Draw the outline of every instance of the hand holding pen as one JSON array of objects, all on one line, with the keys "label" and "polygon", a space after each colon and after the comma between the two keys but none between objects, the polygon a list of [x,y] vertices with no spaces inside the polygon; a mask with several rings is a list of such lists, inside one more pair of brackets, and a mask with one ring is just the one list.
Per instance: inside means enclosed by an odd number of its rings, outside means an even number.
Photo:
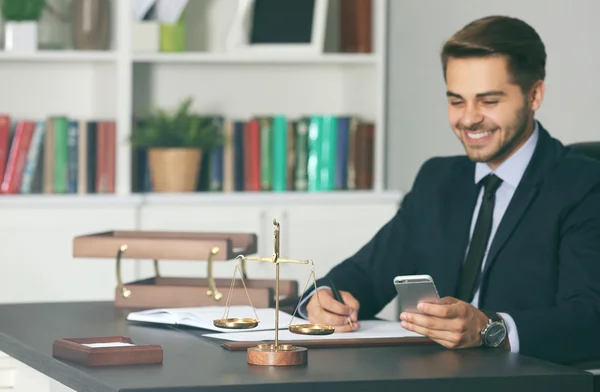
[{"label": "hand holding pen", "polygon": [[[329,280],[331,289],[335,299],[339,302],[343,304],[345,304],[340,292],[337,289],[334,284],[332,280]],[[350,316],[347,317],[349,318],[347,318],[349,326],[353,329],[353,324]]]},{"label": "hand holding pen", "polygon": [[327,285],[330,289],[319,289],[317,293],[313,294],[306,307],[308,318],[312,323],[323,323],[334,326],[336,332],[349,332],[359,329],[360,325],[357,319],[358,312],[360,304],[349,292],[337,290],[333,282],[329,281]]}]

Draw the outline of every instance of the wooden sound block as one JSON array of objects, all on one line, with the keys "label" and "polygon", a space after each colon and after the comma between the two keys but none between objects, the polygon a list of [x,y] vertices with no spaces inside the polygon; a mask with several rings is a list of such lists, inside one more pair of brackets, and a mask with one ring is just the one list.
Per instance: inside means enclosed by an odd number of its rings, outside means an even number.
[{"label": "wooden sound block", "polygon": [[53,357],[82,364],[88,366],[106,366],[123,365],[146,364],[162,364],[163,360],[163,351],[161,346],[157,345],[136,345],[129,337],[121,336],[103,337],[67,338],[55,340],[52,347],[52,353]]},{"label": "wooden sound block", "polygon": [[307,362],[307,349],[303,347],[300,347],[288,344],[280,344],[276,346],[275,344],[262,344],[254,347],[248,348],[247,355],[247,359],[248,363],[253,365],[274,366],[290,366],[305,365]]}]

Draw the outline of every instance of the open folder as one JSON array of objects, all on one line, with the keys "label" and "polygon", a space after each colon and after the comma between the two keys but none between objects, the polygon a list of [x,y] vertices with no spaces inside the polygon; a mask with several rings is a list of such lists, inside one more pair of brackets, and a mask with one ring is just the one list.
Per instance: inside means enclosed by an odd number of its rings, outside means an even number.
[{"label": "open folder", "polygon": [[[224,315],[225,307],[221,306],[208,306],[204,307],[182,308],[166,308],[154,309],[132,312],[128,314],[127,320],[137,322],[184,326],[203,329],[220,332],[231,332],[231,330],[217,327],[212,323],[216,319],[221,319]],[[256,315],[252,306],[229,306],[228,317],[233,318],[256,318],[258,315],[259,323],[257,327],[247,331],[262,331],[275,329],[275,309],[271,308],[256,308]],[[279,329],[286,329],[292,319],[292,315],[285,312],[279,311]],[[309,323],[309,322],[299,317],[295,316],[292,325]]]},{"label": "open folder", "polygon": [[[373,346],[382,346],[433,343],[430,339],[420,334],[402,328],[399,322],[383,320],[365,320],[360,322],[360,329],[352,332],[336,332],[332,334],[319,336],[294,334],[286,330],[279,330],[278,340],[282,343],[300,344],[305,347],[324,347]],[[240,350],[254,346],[259,342],[272,342],[274,338],[274,331],[249,331],[245,332],[233,332],[216,334],[210,333],[201,336],[227,341],[223,346],[230,350]]]}]

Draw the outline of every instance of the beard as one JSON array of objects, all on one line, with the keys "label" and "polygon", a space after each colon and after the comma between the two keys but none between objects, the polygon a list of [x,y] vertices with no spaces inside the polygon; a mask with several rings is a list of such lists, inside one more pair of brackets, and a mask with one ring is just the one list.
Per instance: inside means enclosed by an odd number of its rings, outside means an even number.
[{"label": "beard", "polygon": [[[480,122],[471,126],[466,126],[461,123],[457,123],[456,128],[462,136],[468,131],[491,132],[492,144],[477,146],[468,145],[462,137],[459,137],[464,147],[469,158],[474,162],[481,162],[485,163],[502,161],[516,149],[526,137],[530,120],[531,112],[525,103],[518,112],[512,123],[503,128],[486,118]],[[494,138],[501,137],[505,138],[497,145]]]}]

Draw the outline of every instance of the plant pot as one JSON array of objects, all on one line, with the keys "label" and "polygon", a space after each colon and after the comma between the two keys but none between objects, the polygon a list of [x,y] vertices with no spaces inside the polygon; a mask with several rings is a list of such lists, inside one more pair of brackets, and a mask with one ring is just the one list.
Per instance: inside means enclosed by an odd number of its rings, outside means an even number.
[{"label": "plant pot", "polygon": [[5,39],[5,50],[11,52],[35,52],[38,48],[38,25],[37,21],[24,21],[20,22],[6,21],[4,25]]},{"label": "plant pot", "polygon": [[186,25],[181,21],[175,24],[160,24],[160,52],[182,52],[186,50]]},{"label": "plant pot", "polygon": [[148,151],[148,158],[153,189],[156,192],[169,192],[173,193],[190,192],[195,192],[197,187],[202,155],[202,150],[195,148],[150,148]]}]

